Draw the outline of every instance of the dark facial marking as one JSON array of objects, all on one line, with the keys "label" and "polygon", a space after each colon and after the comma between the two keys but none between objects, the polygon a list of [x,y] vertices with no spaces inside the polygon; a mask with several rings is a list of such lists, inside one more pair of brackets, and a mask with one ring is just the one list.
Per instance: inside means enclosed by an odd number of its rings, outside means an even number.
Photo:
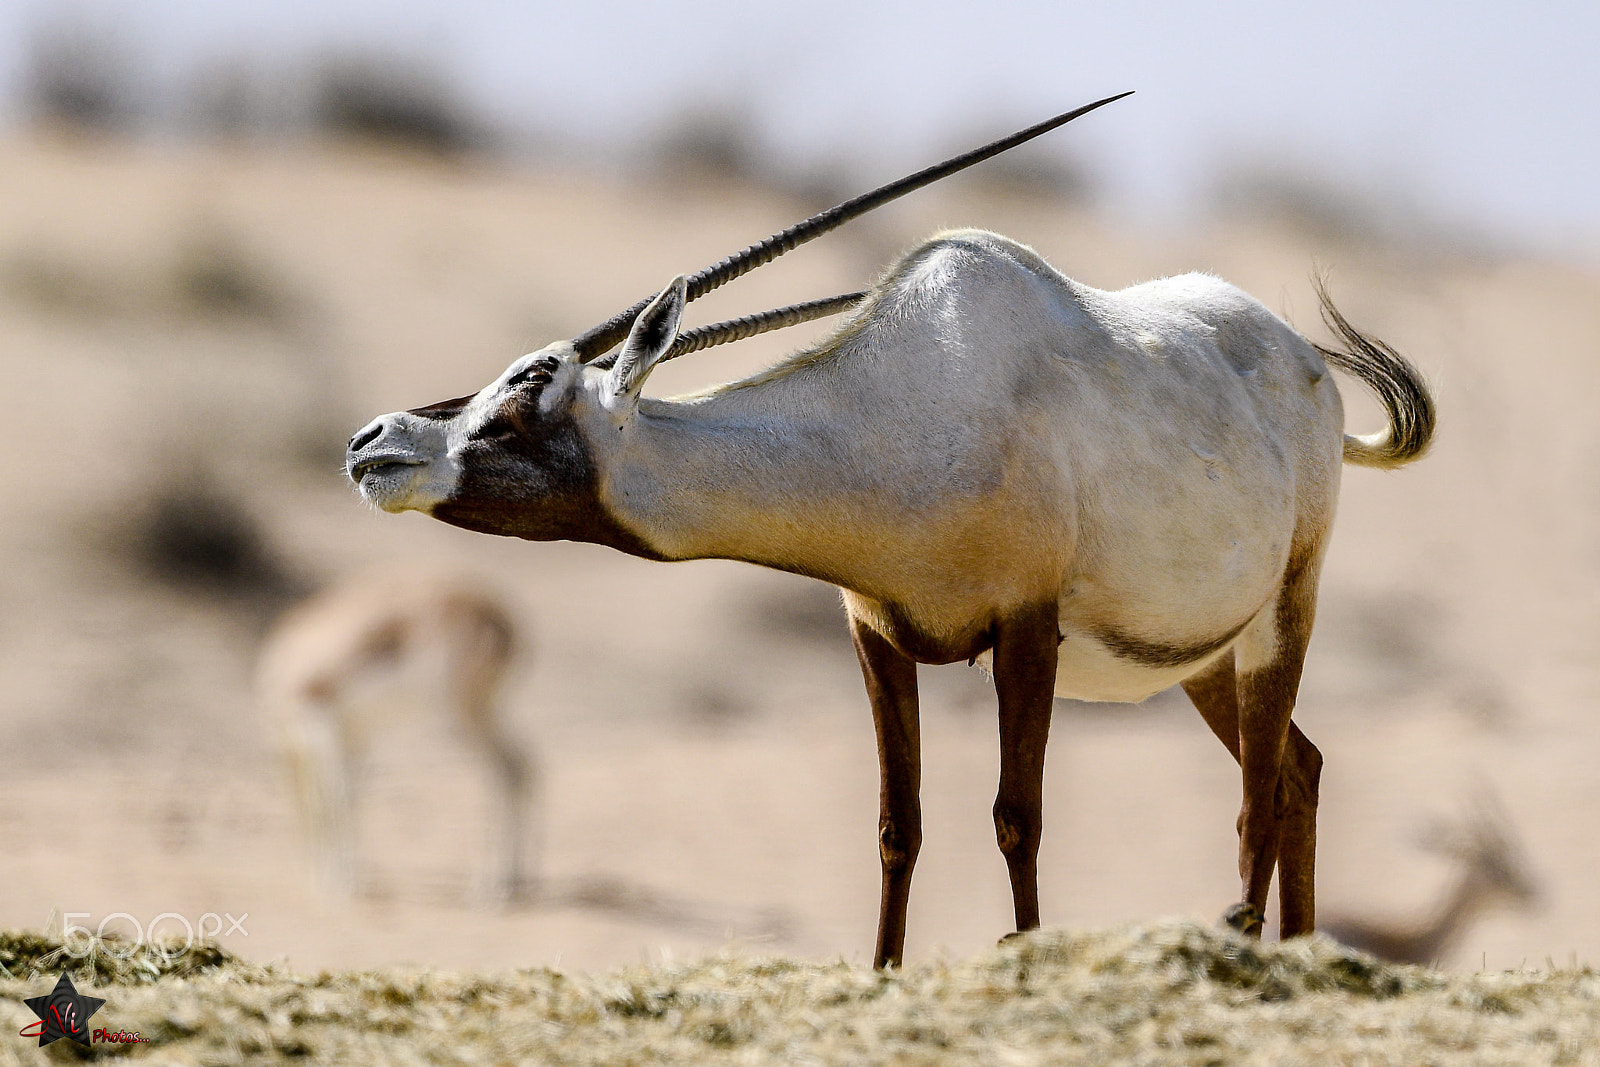
[{"label": "dark facial marking", "polygon": [[524,392],[507,400],[476,432],[461,453],[462,477],[451,498],[432,507],[431,514],[441,521],[475,531],[534,540],[571,540],[602,544],[646,558],[663,558],[631,531],[620,525],[599,500],[599,478],[586,440],[569,411],[559,405],[553,410],[539,411],[536,394]]},{"label": "dark facial marking", "polygon": [[[518,387],[531,386],[540,391],[551,382],[559,363],[559,358],[555,356],[543,356],[533,361],[506,382],[508,387]],[[476,393],[410,410],[409,414],[436,420],[447,420],[458,415],[477,394]]]}]

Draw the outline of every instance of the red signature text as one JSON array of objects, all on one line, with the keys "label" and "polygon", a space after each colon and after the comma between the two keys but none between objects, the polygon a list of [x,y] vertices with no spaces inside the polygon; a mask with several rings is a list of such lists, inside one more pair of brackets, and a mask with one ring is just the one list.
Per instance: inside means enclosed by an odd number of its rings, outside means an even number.
[{"label": "red signature text", "polygon": [[109,1043],[135,1043],[148,1042],[149,1040],[142,1037],[138,1031],[120,1031],[112,1032],[105,1029],[95,1029],[92,1036],[94,1041]]}]

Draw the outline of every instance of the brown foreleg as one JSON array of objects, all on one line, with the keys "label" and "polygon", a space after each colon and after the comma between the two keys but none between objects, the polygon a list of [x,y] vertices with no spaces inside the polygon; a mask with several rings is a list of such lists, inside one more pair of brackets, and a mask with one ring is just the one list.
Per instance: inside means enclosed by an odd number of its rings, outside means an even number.
[{"label": "brown foreleg", "polygon": [[907,904],[912,873],[921,842],[919,714],[915,663],[860,620],[851,617],[851,631],[872,708],[876,734],[880,772],[879,848],[882,867],[882,885],[874,967],[881,968],[900,965],[903,955]]},{"label": "brown foreleg", "polygon": [[1006,861],[1012,887],[1017,930],[1022,931],[1038,927],[1037,854],[1041,835],[1043,767],[1053,701],[1059,639],[1058,606],[1054,600],[1034,606],[1000,621],[996,628],[993,662],[999,708],[1000,778],[993,813],[998,843]]}]

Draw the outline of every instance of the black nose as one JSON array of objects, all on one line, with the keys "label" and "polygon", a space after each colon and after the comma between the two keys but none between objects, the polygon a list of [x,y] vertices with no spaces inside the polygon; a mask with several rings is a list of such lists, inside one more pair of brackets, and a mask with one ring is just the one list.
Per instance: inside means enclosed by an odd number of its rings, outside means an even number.
[{"label": "black nose", "polygon": [[383,427],[381,421],[374,423],[360,431],[351,439],[348,445],[348,450],[352,452],[357,451],[376,440],[382,433]]}]

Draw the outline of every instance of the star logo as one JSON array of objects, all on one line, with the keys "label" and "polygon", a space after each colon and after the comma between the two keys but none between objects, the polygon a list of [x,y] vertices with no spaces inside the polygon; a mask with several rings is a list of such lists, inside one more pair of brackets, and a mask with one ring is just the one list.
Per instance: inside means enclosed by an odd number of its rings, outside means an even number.
[{"label": "star logo", "polygon": [[38,1036],[41,1048],[65,1036],[88,1046],[90,1042],[87,1024],[90,1017],[105,1003],[104,999],[85,996],[78,993],[69,977],[63,973],[52,992],[45,995],[27,999],[23,1002],[39,1016],[39,1021],[29,1025],[20,1032],[21,1036]]}]

